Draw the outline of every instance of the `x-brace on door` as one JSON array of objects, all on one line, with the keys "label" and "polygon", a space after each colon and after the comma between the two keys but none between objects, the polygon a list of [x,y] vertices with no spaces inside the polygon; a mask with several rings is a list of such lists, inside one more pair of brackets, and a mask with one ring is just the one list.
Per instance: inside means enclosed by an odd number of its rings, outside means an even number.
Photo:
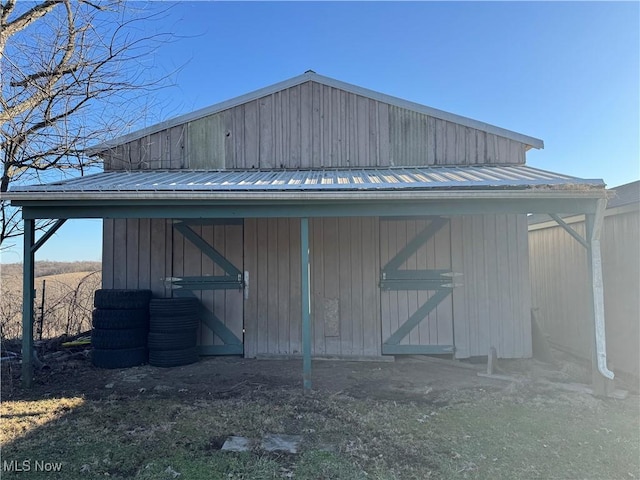
[{"label": "x-brace on door", "polygon": [[174,254],[174,276],[169,281],[175,297],[196,297],[200,299],[200,310],[199,314],[202,324],[200,332],[200,349],[202,355],[243,355],[243,292],[245,285],[243,274],[242,250],[243,221],[212,221],[201,221],[193,225],[185,221],[175,222],[173,226],[175,243],[179,252]]},{"label": "x-brace on door", "polygon": [[380,278],[383,339],[382,354],[454,354],[452,300],[450,294],[455,285],[452,280],[458,275],[451,271],[451,245],[449,220],[442,217],[424,217],[416,219],[380,219],[381,266]]}]

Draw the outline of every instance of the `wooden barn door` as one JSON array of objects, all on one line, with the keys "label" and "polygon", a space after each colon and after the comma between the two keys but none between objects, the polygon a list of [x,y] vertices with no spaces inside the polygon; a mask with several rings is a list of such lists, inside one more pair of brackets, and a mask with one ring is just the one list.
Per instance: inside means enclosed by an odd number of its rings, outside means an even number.
[{"label": "wooden barn door", "polygon": [[380,218],[380,246],[381,264],[380,285],[381,291],[382,353],[390,355],[403,354],[450,354],[454,352],[452,291],[454,275],[451,270],[451,239],[449,220],[441,217],[424,217],[416,219],[390,219]]},{"label": "wooden barn door", "polygon": [[240,355],[244,354],[243,341],[244,296],[243,259],[243,220],[221,219],[196,222],[179,221],[174,223],[173,277],[170,279],[174,297],[195,296],[201,300],[199,339],[200,353],[204,355]]}]

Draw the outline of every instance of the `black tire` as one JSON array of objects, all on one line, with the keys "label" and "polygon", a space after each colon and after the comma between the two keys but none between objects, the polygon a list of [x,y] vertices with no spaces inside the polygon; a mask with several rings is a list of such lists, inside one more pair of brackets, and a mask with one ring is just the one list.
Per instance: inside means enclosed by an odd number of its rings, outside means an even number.
[{"label": "black tire", "polygon": [[100,309],[148,309],[152,294],[151,290],[136,290],[114,289],[98,289],[94,295],[94,307]]},{"label": "black tire", "polygon": [[171,367],[185,365],[194,363],[199,360],[199,350],[197,346],[185,349],[177,350],[151,350],[149,353],[149,364],[153,366],[162,367]]},{"label": "black tire", "polygon": [[149,332],[148,337],[148,346],[149,350],[181,350],[196,347],[197,343],[197,329],[191,329],[193,330],[179,331],[170,333],[164,332]]},{"label": "black tire", "polygon": [[92,324],[95,329],[111,330],[130,329],[136,329],[141,328],[148,329],[149,325],[149,314],[147,309],[109,310],[111,309],[94,309],[92,316]]},{"label": "black tire", "polygon": [[126,368],[143,364],[148,361],[148,351],[146,347],[142,347],[138,348],[113,350],[93,349],[91,352],[92,364],[97,367],[110,369],[115,368]]},{"label": "black tire", "polygon": [[149,309],[151,316],[158,317],[192,316],[196,315],[200,307],[199,300],[193,297],[189,297],[185,298],[172,298],[152,299],[149,305]]},{"label": "black tire", "polygon": [[182,332],[188,330],[195,330],[199,325],[200,321],[198,317],[193,315],[189,316],[158,317],[150,316],[149,332],[169,333],[176,332]]},{"label": "black tire", "polygon": [[117,330],[97,329],[93,329],[91,336],[91,344],[93,348],[106,350],[119,349],[127,349],[141,347],[146,347],[147,337],[148,332],[146,328],[138,328],[134,329],[121,329]]}]

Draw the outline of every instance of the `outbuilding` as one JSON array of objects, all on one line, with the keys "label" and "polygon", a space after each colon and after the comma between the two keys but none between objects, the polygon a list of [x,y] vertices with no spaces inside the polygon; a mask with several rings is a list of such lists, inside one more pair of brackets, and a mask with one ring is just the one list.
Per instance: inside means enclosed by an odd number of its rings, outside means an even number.
[{"label": "outbuilding", "polygon": [[[608,189],[609,198],[604,217],[602,236],[602,261],[604,296],[604,307],[606,318],[606,336],[610,361],[619,377],[624,379],[636,392],[640,387],[640,301],[638,297],[640,290],[640,180]],[[543,333],[555,347],[565,351],[582,360],[591,361],[591,335],[585,319],[590,317],[589,306],[580,300],[588,296],[590,287],[587,274],[586,249],[555,221],[547,216],[535,215],[529,218],[529,243],[531,264],[530,273],[532,288],[532,305],[535,317]],[[585,219],[583,215],[565,216],[562,221],[578,235],[585,235]]]},{"label": "outbuilding", "polygon": [[[308,72],[300,76],[133,133],[96,147],[92,153],[104,160],[104,172],[55,184],[15,187],[7,196],[22,209],[25,220],[25,272],[32,268],[33,254],[42,241],[34,242],[33,220],[43,218],[60,219],[44,240],[67,218],[104,218],[103,277],[104,288],[150,288],[156,296],[198,296],[203,306],[199,339],[201,355],[304,356],[305,386],[309,386],[311,356],[365,358],[409,354],[449,354],[458,358],[485,356],[493,346],[501,358],[527,358],[532,352],[527,213],[585,214],[590,221],[584,241],[590,247],[589,278],[599,277],[599,233],[606,200],[603,180],[577,178],[526,166],[526,151],[544,147],[539,139]],[[593,314],[594,333],[605,320],[600,307],[602,293],[596,281],[587,302]],[[601,343],[597,355],[600,374],[613,377],[606,365],[606,353]],[[25,343],[30,339],[30,299],[25,297]],[[25,277],[25,296],[30,291],[28,273]]]}]

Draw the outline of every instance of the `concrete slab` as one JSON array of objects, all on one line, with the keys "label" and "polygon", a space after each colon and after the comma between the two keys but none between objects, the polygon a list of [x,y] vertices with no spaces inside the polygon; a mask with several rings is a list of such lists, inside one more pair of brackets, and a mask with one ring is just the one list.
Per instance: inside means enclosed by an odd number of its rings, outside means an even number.
[{"label": "concrete slab", "polygon": [[251,443],[249,439],[245,437],[239,436],[229,436],[225,441],[221,449],[222,451],[243,452],[250,450]]},{"label": "concrete slab", "polygon": [[261,448],[270,452],[283,452],[295,454],[298,453],[299,447],[302,441],[302,436],[298,435],[272,434],[266,434],[262,441]]}]

